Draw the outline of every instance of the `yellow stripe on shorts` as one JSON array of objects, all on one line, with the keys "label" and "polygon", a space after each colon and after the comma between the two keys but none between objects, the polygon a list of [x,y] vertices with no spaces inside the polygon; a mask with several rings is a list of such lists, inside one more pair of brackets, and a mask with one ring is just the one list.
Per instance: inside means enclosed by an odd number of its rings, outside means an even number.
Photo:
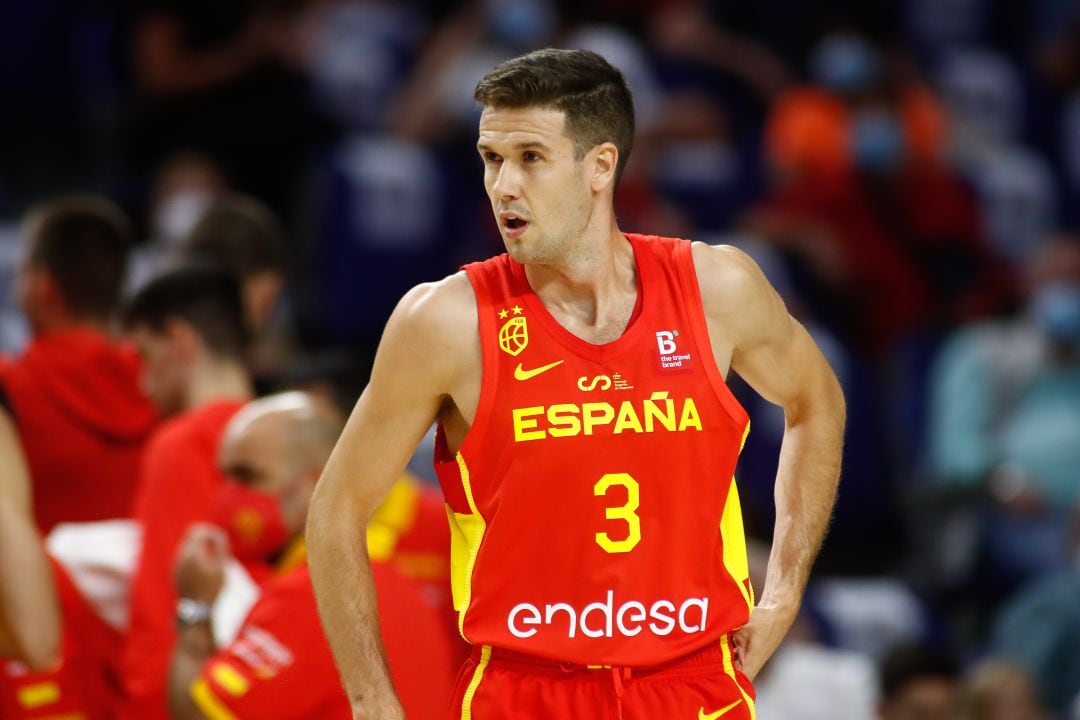
[{"label": "yellow stripe on shorts", "polygon": [[751,720],[756,720],[756,711],[753,699],[747,694],[738,681],[733,663],[733,659],[728,634],[721,637],[721,646],[724,670],[738,689],[749,710]]},{"label": "yellow stripe on shorts", "polygon": [[477,691],[483,676],[485,670],[490,660],[492,651],[492,647],[488,645],[483,645],[481,652],[481,657],[479,663],[474,671],[473,676],[463,698],[461,716],[462,720],[471,720],[472,716],[472,701]]}]

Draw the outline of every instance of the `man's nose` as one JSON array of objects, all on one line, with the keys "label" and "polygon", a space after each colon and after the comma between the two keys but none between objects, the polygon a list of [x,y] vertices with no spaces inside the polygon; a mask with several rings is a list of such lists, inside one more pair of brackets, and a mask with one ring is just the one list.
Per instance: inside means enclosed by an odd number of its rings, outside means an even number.
[{"label": "man's nose", "polygon": [[500,166],[492,187],[493,195],[499,199],[515,199],[519,197],[521,184],[520,170],[511,163],[503,162]]}]

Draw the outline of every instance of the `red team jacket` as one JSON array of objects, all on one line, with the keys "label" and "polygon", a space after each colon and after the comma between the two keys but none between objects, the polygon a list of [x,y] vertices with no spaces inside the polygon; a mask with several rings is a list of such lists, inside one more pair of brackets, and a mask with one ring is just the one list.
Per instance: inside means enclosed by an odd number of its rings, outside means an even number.
[{"label": "red team jacket", "polygon": [[436,446],[436,464],[451,513],[453,590],[460,631],[468,641],[564,662],[639,666],[665,663],[714,642],[747,622],[753,604],[738,494],[732,475],[749,426],[747,414],[732,395],[714,361],[688,241],[630,235],[639,273],[639,307],[623,336],[607,344],[593,345],[569,333],[549,314],[527,283],[524,267],[505,255],[465,267],[477,298],[484,377],[476,417],[457,455],[449,454],[441,431]]},{"label": "red team jacket", "polygon": [[[207,661],[190,694],[205,716],[217,720],[251,720],[276,717],[285,720],[348,720],[353,716],[318,616],[314,594],[306,564],[270,582],[244,624],[237,639]],[[410,720],[444,720],[450,703],[451,687],[456,669],[449,634],[445,631],[440,610],[425,598],[420,586],[406,578],[387,562],[376,561],[371,564],[378,595],[379,620],[393,683]]]},{"label": "red team jacket", "polygon": [[81,522],[130,517],[142,450],[156,422],[157,413],[139,389],[137,355],[93,329],[75,329],[36,337],[21,357],[0,368],[0,384],[10,403],[32,478],[36,522],[44,535],[58,522]]},{"label": "red team jacket", "polygon": [[132,582],[130,627],[119,662],[119,673],[124,689],[125,700],[120,717],[143,720],[166,719],[165,685],[176,637],[174,620],[177,597],[173,575],[176,553],[188,526],[194,522],[214,522],[218,493],[224,480],[217,467],[217,452],[219,441],[229,420],[245,403],[238,400],[226,400],[209,404],[171,419],[158,430],[147,447],[133,515],[143,529],[142,549]]}]

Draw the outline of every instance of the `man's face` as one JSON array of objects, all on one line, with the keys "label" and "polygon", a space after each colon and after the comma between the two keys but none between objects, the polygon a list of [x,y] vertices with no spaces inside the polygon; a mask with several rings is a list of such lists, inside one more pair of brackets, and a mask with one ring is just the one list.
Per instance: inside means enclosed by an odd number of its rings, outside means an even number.
[{"label": "man's face", "polygon": [[255,490],[276,494],[289,484],[290,476],[289,470],[292,465],[285,456],[285,448],[289,443],[280,421],[271,417],[260,417],[236,427],[229,427],[220,446],[219,466],[223,473],[234,480]]},{"label": "man's face", "polygon": [[186,368],[177,339],[166,333],[157,332],[147,326],[137,326],[128,333],[138,350],[141,361],[141,374],[140,383],[143,391],[164,415],[171,415],[179,412],[184,409],[183,380]]},{"label": "man's face", "polygon": [[957,708],[957,685],[954,681],[943,678],[932,678],[928,677],[909,681],[894,698],[882,703],[878,714],[882,720],[952,720],[955,716]]},{"label": "man's face", "polygon": [[482,113],[479,126],[478,150],[484,163],[484,184],[508,253],[518,262],[546,264],[571,260],[576,249],[575,240],[582,235],[590,219],[593,197],[585,172],[586,160],[575,160],[574,143],[565,133],[565,115],[563,111],[546,108],[498,109],[487,106]]},{"label": "man's face", "polygon": [[254,490],[277,496],[283,517],[291,534],[302,530],[312,487],[310,482],[304,482],[302,463],[292,454],[296,449],[289,432],[294,429],[282,415],[269,414],[229,427],[221,443],[218,461],[221,472],[230,479]]}]

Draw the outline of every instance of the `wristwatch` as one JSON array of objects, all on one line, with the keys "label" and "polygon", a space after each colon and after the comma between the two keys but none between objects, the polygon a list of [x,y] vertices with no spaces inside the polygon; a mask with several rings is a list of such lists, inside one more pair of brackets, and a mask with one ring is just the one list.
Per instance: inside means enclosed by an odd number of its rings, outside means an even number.
[{"label": "wristwatch", "polygon": [[211,614],[211,607],[209,603],[203,601],[186,598],[180,598],[177,603],[176,610],[176,619],[178,626],[185,627],[209,621]]}]

